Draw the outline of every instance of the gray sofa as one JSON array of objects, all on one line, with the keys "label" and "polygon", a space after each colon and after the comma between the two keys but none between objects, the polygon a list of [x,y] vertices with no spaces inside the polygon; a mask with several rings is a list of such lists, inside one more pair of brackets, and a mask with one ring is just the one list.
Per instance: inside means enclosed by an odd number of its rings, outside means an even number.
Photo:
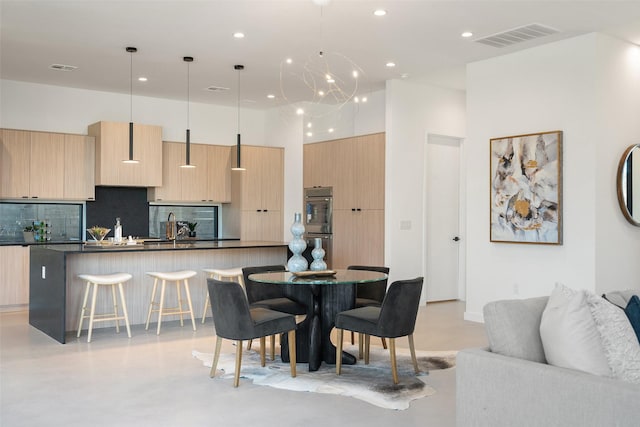
[{"label": "gray sofa", "polygon": [[541,317],[548,297],[498,301],[487,304],[484,309],[485,325],[491,349],[468,349],[458,352],[456,372],[456,422],[458,427],[487,426],[496,427],[503,426],[516,427],[532,426],[557,427],[586,426],[640,426],[640,386],[579,371],[551,366],[546,363],[539,331]]}]

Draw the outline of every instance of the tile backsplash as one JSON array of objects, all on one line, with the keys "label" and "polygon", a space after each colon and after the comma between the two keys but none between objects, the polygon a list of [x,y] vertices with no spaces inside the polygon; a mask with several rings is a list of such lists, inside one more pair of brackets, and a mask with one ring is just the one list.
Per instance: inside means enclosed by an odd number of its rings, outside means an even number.
[{"label": "tile backsplash", "polygon": [[23,243],[22,231],[27,226],[32,225],[34,221],[44,221],[50,224],[50,241],[57,241],[82,240],[83,204],[43,203],[0,202],[0,242],[10,242]]}]

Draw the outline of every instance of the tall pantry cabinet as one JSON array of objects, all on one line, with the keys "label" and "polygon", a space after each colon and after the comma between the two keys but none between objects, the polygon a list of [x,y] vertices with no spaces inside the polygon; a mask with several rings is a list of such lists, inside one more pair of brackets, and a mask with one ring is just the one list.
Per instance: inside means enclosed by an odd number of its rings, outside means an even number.
[{"label": "tall pantry cabinet", "polygon": [[385,133],[374,134],[304,145],[304,187],[325,186],[333,186],[333,253],[332,268],[345,268],[349,265],[384,265],[384,194],[385,172]]}]

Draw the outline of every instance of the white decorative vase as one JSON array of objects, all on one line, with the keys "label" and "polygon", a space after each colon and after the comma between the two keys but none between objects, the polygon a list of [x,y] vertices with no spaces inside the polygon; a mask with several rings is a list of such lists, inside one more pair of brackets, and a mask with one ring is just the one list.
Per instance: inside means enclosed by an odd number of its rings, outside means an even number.
[{"label": "white decorative vase", "polygon": [[309,268],[314,271],[321,271],[327,269],[327,265],[323,258],[325,255],[325,251],[322,247],[322,238],[314,238],[315,246],[311,254],[312,254],[313,260]]},{"label": "white decorative vase", "polygon": [[299,272],[307,270],[308,264],[307,260],[302,255],[307,246],[306,242],[302,237],[305,230],[304,226],[301,221],[301,213],[294,213],[294,222],[290,228],[293,238],[288,245],[293,255],[287,262],[287,267],[290,272]]}]

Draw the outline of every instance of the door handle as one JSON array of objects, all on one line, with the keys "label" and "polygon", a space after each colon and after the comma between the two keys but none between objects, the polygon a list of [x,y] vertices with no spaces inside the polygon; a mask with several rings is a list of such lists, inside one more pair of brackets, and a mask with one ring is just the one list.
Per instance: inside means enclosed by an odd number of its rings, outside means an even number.
[{"label": "door handle", "polygon": [[457,236],[455,236],[452,240],[456,242],[462,240]]}]

